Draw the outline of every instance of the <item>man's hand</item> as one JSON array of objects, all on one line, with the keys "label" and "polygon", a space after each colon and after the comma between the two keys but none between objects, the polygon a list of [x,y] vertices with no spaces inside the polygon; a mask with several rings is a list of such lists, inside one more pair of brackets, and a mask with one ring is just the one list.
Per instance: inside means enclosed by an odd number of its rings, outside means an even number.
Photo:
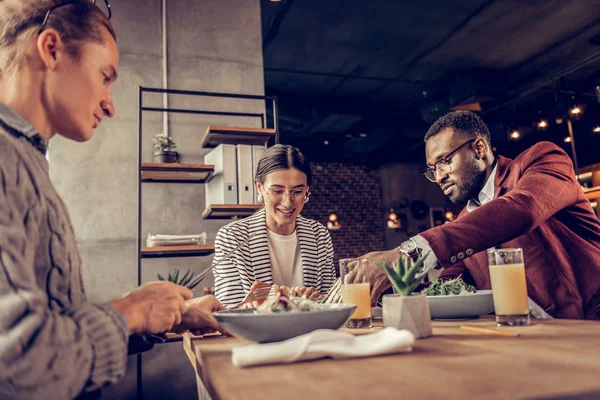
[{"label": "man's hand", "polygon": [[171,282],[151,282],[141,286],[127,294],[124,298],[112,301],[109,304],[123,315],[127,321],[130,335],[139,334],[160,334],[171,330],[173,326],[180,324],[182,319],[182,314],[186,311],[187,306],[185,301],[192,298],[192,293],[189,289]]},{"label": "man's hand", "polygon": [[174,327],[173,332],[177,333],[181,333],[189,330],[196,335],[209,333],[213,333],[217,331],[226,334],[225,330],[220,326],[212,314],[214,311],[227,310],[213,295],[208,295],[188,300],[186,303],[188,307],[185,313],[183,314],[181,323]]},{"label": "man's hand", "polygon": [[[398,260],[399,256],[408,257],[396,249],[379,252],[372,252],[357,258],[348,264],[349,273],[347,277],[347,283],[361,283],[365,281],[365,276],[367,276],[371,287],[371,306],[376,306],[378,300],[384,291],[391,287],[391,283],[385,274],[374,262],[391,266]],[[360,263],[361,259],[367,259],[367,263]]]}]

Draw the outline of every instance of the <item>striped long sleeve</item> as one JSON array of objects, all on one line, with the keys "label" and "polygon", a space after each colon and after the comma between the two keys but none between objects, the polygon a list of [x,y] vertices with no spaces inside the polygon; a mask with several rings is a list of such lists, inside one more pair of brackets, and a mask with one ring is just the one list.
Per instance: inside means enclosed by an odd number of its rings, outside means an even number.
[{"label": "striped long sleeve", "polygon": [[[267,235],[265,210],[261,210],[249,217],[229,224],[220,229],[215,240],[215,256],[213,260],[215,280],[215,294],[221,303],[228,306],[241,302],[249,291],[252,284],[257,280],[267,283],[273,283]],[[333,264],[334,253],[333,246],[328,230],[319,222],[298,216],[296,222],[296,227],[303,265],[305,286],[312,286],[325,295],[335,280],[335,268]],[[229,253],[239,247],[233,254]]]},{"label": "striped long sleeve", "polygon": [[244,289],[243,282],[253,282],[256,278],[248,276],[254,271],[248,271],[245,269],[237,269],[235,259],[240,257],[235,254],[227,255],[240,244],[232,234],[227,226],[219,230],[215,239],[215,255],[213,259],[213,265],[216,265],[213,271],[215,278],[215,295],[220,302],[227,306],[233,305],[242,301],[249,290],[248,286]]}]

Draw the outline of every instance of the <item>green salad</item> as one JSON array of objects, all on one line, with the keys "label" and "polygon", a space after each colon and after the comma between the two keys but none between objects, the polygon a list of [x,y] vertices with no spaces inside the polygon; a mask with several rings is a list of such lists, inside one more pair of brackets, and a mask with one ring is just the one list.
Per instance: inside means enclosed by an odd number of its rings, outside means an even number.
[{"label": "green salad", "polygon": [[427,296],[452,295],[460,295],[474,293],[477,291],[475,287],[464,282],[460,276],[456,278],[451,280],[443,281],[440,278],[435,281],[428,287],[422,290],[420,294],[424,294]]}]

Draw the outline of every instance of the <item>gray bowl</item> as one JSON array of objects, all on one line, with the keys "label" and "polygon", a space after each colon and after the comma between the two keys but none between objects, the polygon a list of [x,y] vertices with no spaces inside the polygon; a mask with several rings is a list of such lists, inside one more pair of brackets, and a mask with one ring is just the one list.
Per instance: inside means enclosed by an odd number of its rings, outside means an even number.
[{"label": "gray bowl", "polygon": [[215,312],[214,316],[224,329],[234,335],[249,340],[263,343],[281,341],[314,331],[318,329],[339,329],[351,315],[357,305],[350,304],[325,304],[320,306],[322,310],[317,311],[281,313],[255,314],[253,309],[249,309]]},{"label": "gray bowl", "polygon": [[474,294],[460,295],[426,296],[430,309],[431,319],[451,319],[474,318],[493,312],[494,308],[492,290],[481,290]]}]

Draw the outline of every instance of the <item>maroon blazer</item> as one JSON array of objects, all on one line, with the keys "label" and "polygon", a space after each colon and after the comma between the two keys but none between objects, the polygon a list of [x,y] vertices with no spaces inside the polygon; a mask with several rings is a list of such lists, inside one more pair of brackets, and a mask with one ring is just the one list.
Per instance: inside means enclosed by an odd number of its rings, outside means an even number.
[{"label": "maroon blazer", "polygon": [[591,319],[600,319],[600,223],[577,181],[571,160],[563,150],[550,142],[541,142],[526,150],[513,160],[499,156],[494,184],[494,200],[470,212],[463,210],[455,221],[429,230],[420,234],[428,241],[444,270],[441,278],[451,278],[459,275],[472,280],[478,289],[491,289],[486,250],[492,247],[523,248],[528,295],[551,315],[558,318]]}]

